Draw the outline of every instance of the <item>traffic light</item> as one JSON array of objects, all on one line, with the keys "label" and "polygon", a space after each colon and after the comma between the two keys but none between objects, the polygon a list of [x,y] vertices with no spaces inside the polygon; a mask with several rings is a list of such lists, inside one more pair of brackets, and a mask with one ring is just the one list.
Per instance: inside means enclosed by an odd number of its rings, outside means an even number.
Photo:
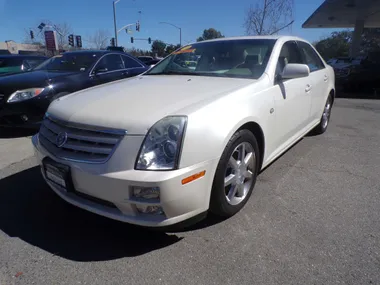
[{"label": "traffic light", "polygon": [[71,33],[68,37],[68,39],[69,45],[74,47],[74,35],[72,34]]},{"label": "traffic light", "polygon": [[34,34],[32,30],[30,30],[30,36],[33,41],[34,38]]},{"label": "traffic light", "polygon": [[134,39],[135,38],[131,37],[131,43],[134,43]]},{"label": "traffic light", "polygon": [[150,36],[148,39],[148,43],[151,44],[151,41],[152,43]]},{"label": "traffic light", "polygon": [[113,48],[115,45],[115,38],[111,38],[110,43]]},{"label": "traffic light", "polygon": [[77,47],[81,48],[82,46],[82,40],[80,35],[77,35],[76,38],[76,43]]},{"label": "traffic light", "polygon": [[136,31],[138,31],[139,33],[140,29],[140,23],[139,20],[136,24]]}]

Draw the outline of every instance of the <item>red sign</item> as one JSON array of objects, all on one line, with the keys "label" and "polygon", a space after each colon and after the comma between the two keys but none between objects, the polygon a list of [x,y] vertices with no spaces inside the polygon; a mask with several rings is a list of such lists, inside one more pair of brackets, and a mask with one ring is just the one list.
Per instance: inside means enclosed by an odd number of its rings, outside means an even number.
[{"label": "red sign", "polygon": [[55,31],[45,31],[45,35],[46,47],[48,50],[57,50],[58,48],[56,39],[56,35]]}]

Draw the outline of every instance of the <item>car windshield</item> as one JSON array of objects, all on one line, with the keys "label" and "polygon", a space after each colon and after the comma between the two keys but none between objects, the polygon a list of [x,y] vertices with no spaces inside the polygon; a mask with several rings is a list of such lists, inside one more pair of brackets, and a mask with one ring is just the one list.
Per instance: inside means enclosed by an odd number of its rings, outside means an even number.
[{"label": "car windshield", "polygon": [[245,39],[243,40],[227,40],[202,42],[186,46],[174,52],[146,73],[146,75],[188,75],[209,76],[222,77],[245,78],[257,79],[264,73],[275,42],[273,39]]},{"label": "car windshield", "polygon": [[68,54],[58,55],[51,58],[45,61],[34,69],[35,70],[60,71],[85,71],[91,67],[99,57],[97,54],[89,53],[83,54]]}]

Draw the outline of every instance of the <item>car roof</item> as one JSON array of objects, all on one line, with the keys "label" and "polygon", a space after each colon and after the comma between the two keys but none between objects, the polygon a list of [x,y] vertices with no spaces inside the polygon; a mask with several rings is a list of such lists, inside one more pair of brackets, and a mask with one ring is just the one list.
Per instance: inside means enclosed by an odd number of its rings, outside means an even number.
[{"label": "car roof", "polygon": [[[266,35],[264,36],[241,36],[231,37],[219,38],[210,40],[202,41],[205,42],[216,42],[220,41],[220,42],[224,41],[243,40],[252,40],[259,39],[263,40],[267,39],[272,40],[277,40],[281,39],[285,41],[293,40],[302,41],[307,41],[303,39],[295,36],[277,35]],[[191,43],[193,44],[198,43],[200,42],[194,42],[196,43]]]},{"label": "car roof", "polygon": [[13,54],[9,55],[0,55],[0,58],[47,58],[46,56],[40,55],[24,55],[16,54]]},{"label": "car roof", "polygon": [[84,54],[93,54],[102,55],[110,53],[127,54],[125,53],[120,51],[108,50],[84,50],[80,51],[70,51],[62,53],[64,54],[79,54],[77,55]]}]

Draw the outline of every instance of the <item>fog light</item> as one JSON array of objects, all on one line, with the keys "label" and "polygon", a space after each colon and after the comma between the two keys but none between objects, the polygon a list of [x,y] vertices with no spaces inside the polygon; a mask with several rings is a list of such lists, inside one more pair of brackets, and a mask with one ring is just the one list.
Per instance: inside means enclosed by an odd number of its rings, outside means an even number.
[{"label": "fog light", "polygon": [[160,215],[164,214],[163,209],[159,206],[154,206],[140,205],[136,205],[138,212],[145,214]]},{"label": "fog light", "polygon": [[24,122],[27,122],[28,121],[28,117],[26,115],[22,115],[21,118]]},{"label": "fog light", "polygon": [[132,194],[133,198],[142,199],[155,199],[159,200],[160,196],[160,188],[158,187],[133,187]]}]

